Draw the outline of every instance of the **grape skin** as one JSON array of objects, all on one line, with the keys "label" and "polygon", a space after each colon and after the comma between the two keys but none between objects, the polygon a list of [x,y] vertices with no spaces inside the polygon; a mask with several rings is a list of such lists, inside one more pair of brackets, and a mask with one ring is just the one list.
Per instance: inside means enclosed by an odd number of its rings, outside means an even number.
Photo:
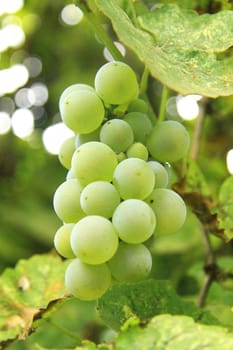
[{"label": "grape skin", "polygon": [[80,260],[88,264],[94,265],[101,264],[109,260],[115,253],[118,247],[118,236],[114,227],[112,223],[107,219],[103,217],[95,215],[89,215],[79,221],[74,227],[72,231],[70,240],[71,242],[71,247],[75,255],[80,258]]},{"label": "grape skin", "polygon": [[107,121],[102,127],[100,131],[100,141],[106,144],[112,148],[115,152],[125,152],[129,146],[133,143],[134,138],[133,131],[129,124],[123,120],[119,119],[114,119]]},{"label": "grape skin", "polygon": [[73,295],[81,300],[89,301],[98,299],[107,291],[111,284],[111,274],[107,264],[94,265],[90,265],[83,263],[80,259],[76,258],[69,264],[66,270],[65,275],[65,284],[68,291]]},{"label": "grape skin", "polygon": [[105,181],[96,181],[87,185],[83,190],[81,194],[80,201],[81,206],[84,212],[88,215],[99,215],[109,219],[112,215],[115,209],[120,203],[120,197],[117,191],[114,186],[110,183]]},{"label": "grape skin", "polygon": [[116,253],[108,263],[109,267],[114,279],[122,283],[130,283],[139,281],[147,277],[151,271],[152,265],[152,257],[150,252],[148,248],[147,248],[142,244],[129,244],[121,242]]},{"label": "grape skin", "polygon": [[150,166],[144,160],[137,158],[127,158],[119,163],[114,172],[113,179],[113,183],[120,195],[122,199],[131,199],[129,198],[143,199],[147,197],[152,191],[154,187],[155,181],[154,173]]},{"label": "grape skin", "polygon": [[156,219],[155,215],[153,211],[147,203],[141,200],[135,199],[129,199],[120,203],[119,205],[113,213],[112,222],[121,240],[125,242],[134,244],[141,243],[145,241],[150,238],[154,231],[156,226]]},{"label": "grape skin", "polygon": [[162,235],[171,234],[177,232],[183,225],[186,219],[187,210],[185,203],[180,195],[174,191],[169,189],[159,188],[154,190],[146,200],[146,201],[151,207],[155,214],[157,221],[156,227],[154,231],[155,235]]},{"label": "grape skin", "polygon": [[66,258],[74,258],[75,256],[71,248],[70,242],[70,238],[72,230],[75,224],[69,223],[71,224],[64,224],[60,227],[58,229],[55,234],[54,239],[54,245],[58,253],[62,256]]},{"label": "grape skin", "polygon": [[174,121],[162,121],[164,122],[157,123],[152,131],[149,136],[146,144],[150,154],[156,160],[163,162],[173,162],[178,160],[182,158],[186,155],[189,148],[190,142],[190,138],[188,133],[185,127],[181,123]]},{"label": "grape skin", "polygon": [[72,223],[76,222],[82,218],[86,215],[83,211],[80,205],[80,199],[81,191],[82,187],[80,183],[77,179],[70,179],[60,184],[56,190],[54,195],[53,202],[53,206],[56,213],[59,218],[65,223]]},{"label": "grape skin", "polygon": [[130,66],[122,62],[118,61],[113,61],[105,64],[97,71],[95,78],[94,85],[97,92],[100,97],[101,97],[105,104],[116,104],[116,105],[128,103],[137,98],[139,90],[136,75]]}]

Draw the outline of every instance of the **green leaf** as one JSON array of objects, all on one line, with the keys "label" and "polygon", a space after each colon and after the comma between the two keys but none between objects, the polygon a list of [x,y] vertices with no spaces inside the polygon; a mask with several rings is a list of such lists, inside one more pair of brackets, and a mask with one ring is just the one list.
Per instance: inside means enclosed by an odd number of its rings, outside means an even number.
[{"label": "green leaf", "polygon": [[233,195],[232,197],[233,189],[233,176],[229,176],[223,183],[220,189],[219,194],[219,200],[218,204],[213,210],[214,213],[217,213],[217,218],[219,223],[219,227],[223,229],[228,240],[231,240],[233,237]]},{"label": "green leaf", "polygon": [[6,342],[10,342],[15,339],[24,339],[32,330],[33,321],[36,316],[41,317],[52,301],[59,300],[65,296],[64,277],[65,265],[58,256],[47,255],[34,256],[28,260],[20,260],[15,269],[10,268],[6,269],[0,277],[0,346]]},{"label": "green leaf", "polygon": [[214,14],[205,14],[200,16],[195,12],[190,10],[180,9],[176,4],[168,4],[155,9],[155,10],[139,17],[138,20],[140,27],[136,27],[127,15],[118,4],[116,0],[96,0],[97,6],[111,21],[114,29],[122,42],[136,53],[139,58],[149,69],[153,77],[159,80],[170,88],[182,94],[191,94],[195,93],[211,97],[224,96],[233,94],[233,57],[219,57],[218,54],[223,53],[233,45],[233,11],[224,11]]},{"label": "green leaf", "polygon": [[199,350],[203,349],[208,350],[228,350],[232,348],[233,344],[233,333],[228,334],[226,329],[219,327],[196,324],[192,318],[185,316],[160,315],[153,318],[146,327],[142,327],[139,325],[135,325],[120,334],[115,345],[117,350],[130,349],[140,350],[144,349],[173,350],[193,350]]},{"label": "green leaf", "polygon": [[[115,344],[111,345],[105,344],[96,345],[89,342],[80,347],[76,347],[74,350],[124,350],[128,349],[143,350],[188,350],[186,349],[193,350],[228,350],[233,348],[233,333],[228,333],[227,329],[215,326],[200,325],[194,321],[191,317],[185,316],[175,316],[168,314],[153,317],[148,324],[141,324],[132,319],[124,326],[124,328],[117,338]],[[49,350],[38,346],[37,346],[36,350]],[[52,350],[59,350],[57,349],[49,349]]]},{"label": "green leaf", "polygon": [[217,324],[217,321],[209,314],[195,306],[193,303],[183,301],[176,293],[171,284],[167,281],[146,280],[146,281],[133,284],[115,285],[98,301],[98,306],[97,308],[99,315],[108,326],[118,331],[125,321],[135,316],[142,321],[145,321],[156,315],[165,313],[176,314],[183,314],[191,316],[196,320],[205,323]]}]

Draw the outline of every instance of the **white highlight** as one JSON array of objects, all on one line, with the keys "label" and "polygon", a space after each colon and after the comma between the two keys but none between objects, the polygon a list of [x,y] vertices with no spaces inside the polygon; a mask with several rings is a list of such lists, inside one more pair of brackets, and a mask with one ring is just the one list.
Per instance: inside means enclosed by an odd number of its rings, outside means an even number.
[{"label": "white highlight", "polygon": [[64,23],[68,25],[75,25],[79,23],[82,19],[83,17],[83,13],[79,7],[74,5],[75,4],[68,4],[62,9],[61,14],[61,18]]},{"label": "white highlight", "polygon": [[29,101],[30,101],[32,105],[38,106],[42,106],[43,105],[47,102],[48,98],[48,90],[45,84],[41,83],[36,83],[32,85],[30,89]]},{"label": "white highlight", "polygon": [[15,48],[20,46],[24,43],[25,39],[25,34],[23,30],[19,25],[13,24],[9,24],[0,29],[0,52],[4,52],[5,51],[9,48]]},{"label": "white highlight", "polygon": [[59,152],[62,143],[68,138],[74,135],[74,134],[64,123],[60,122],[51,126],[44,130],[42,137],[44,145],[47,151],[52,154],[57,155]]},{"label": "white highlight", "polygon": [[20,108],[15,111],[12,116],[12,127],[14,134],[20,138],[26,138],[31,135],[34,129],[34,117],[32,112],[28,109],[24,108]]},{"label": "white highlight", "polygon": [[178,114],[179,112],[180,117],[186,120],[193,120],[198,117],[200,110],[199,106],[197,102],[198,101],[203,97],[199,95],[190,95],[184,96],[178,95],[176,98],[177,108]]},{"label": "white highlight", "polygon": [[8,113],[4,112],[0,112],[0,135],[2,135],[6,134],[10,131],[11,127],[11,119]]},{"label": "white highlight", "polygon": [[42,64],[41,60],[37,57],[30,56],[26,58],[23,63],[27,68],[29,72],[30,77],[35,77],[39,75],[41,73],[42,69]]},{"label": "white highlight", "polygon": [[22,0],[0,0],[0,16],[1,16],[6,13],[10,14],[11,13],[15,13],[20,10],[23,6],[24,5],[24,1]]},{"label": "white highlight", "polygon": [[227,165],[228,170],[231,175],[233,175],[233,149],[229,150],[226,157]]},{"label": "white highlight", "polygon": [[17,64],[7,69],[0,70],[0,96],[5,95],[3,94],[11,93],[15,91],[20,87],[25,85],[27,83],[29,76],[28,71],[25,66],[21,64]]}]

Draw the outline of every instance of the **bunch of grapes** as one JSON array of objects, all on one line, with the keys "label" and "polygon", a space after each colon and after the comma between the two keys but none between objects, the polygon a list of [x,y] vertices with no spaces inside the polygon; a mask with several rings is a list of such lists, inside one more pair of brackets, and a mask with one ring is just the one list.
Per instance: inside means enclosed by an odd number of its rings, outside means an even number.
[{"label": "bunch of grapes", "polygon": [[[54,243],[57,252],[65,258],[71,259],[65,274],[65,282],[68,292],[83,300],[94,300],[102,296],[112,284],[135,282],[145,278],[149,275],[152,265],[151,253],[146,243],[152,236],[170,234],[180,230],[186,218],[186,207],[184,201],[175,191],[168,189],[169,175],[167,163],[179,160],[186,154],[189,146],[189,135],[181,123],[174,121],[164,121],[153,124],[148,116],[148,104],[138,97],[139,89],[135,72],[126,63],[115,61],[104,64],[96,73],[94,87],[84,84],[74,84],[64,90],[59,101],[59,108],[63,122],[76,134],[62,144],[59,155],[60,162],[67,170],[67,178],[57,189],[53,198],[54,210],[63,223],[55,234]],[[124,113],[116,114],[116,110],[124,110]]]}]

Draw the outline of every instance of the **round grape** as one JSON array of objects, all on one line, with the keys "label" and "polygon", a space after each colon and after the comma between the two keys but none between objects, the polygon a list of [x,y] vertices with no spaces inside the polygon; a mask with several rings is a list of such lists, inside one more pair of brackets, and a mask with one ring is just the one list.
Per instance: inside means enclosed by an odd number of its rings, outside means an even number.
[{"label": "round grape", "polygon": [[120,197],[117,191],[114,186],[110,183],[105,181],[96,181],[87,185],[83,190],[81,194],[80,201],[81,206],[84,212],[88,215],[98,215],[102,216],[106,218],[111,218],[115,208],[119,205],[120,201]]},{"label": "round grape", "polygon": [[145,160],[143,161],[147,161],[148,157],[148,151],[145,145],[139,142],[135,142],[128,148],[126,154],[128,158],[132,158],[131,157],[135,158],[139,158]]},{"label": "round grape", "polygon": [[160,163],[156,161],[148,161],[148,163],[154,172],[155,178],[155,188],[162,188],[167,187],[169,180],[169,176],[167,171],[165,167]]},{"label": "round grape", "polygon": [[75,255],[82,261],[88,264],[94,265],[101,264],[109,260],[115,253],[118,247],[118,237],[115,229],[113,225],[109,220],[105,218],[100,216],[90,215],[80,220],[74,227],[71,234],[71,247]]},{"label": "round grape", "polygon": [[151,270],[152,266],[152,257],[150,251],[142,244],[129,244],[122,242],[120,242],[118,249],[116,253],[110,260],[108,263],[111,272],[114,279],[122,283],[131,283],[139,281],[146,278],[149,274]]},{"label": "round grape", "polygon": [[129,124],[123,120],[119,119],[112,119],[108,121],[102,126],[100,133],[100,140],[104,143],[111,147],[115,152],[122,152],[126,151],[129,146],[133,143],[134,138],[133,131]]},{"label": "round grape", "polygon": [[105,64],[97,71],[94,84],[97,92],[100,97],[101,97],[105,104],[124,104],[128,103],[134,99],[138,96],[139,90],[136,75],[130,66],[122,62],[118,61],[113,61]]},{"label": "round grape", "polygon": [[69,264],[66,270],[65,275],[65,284],[68,291],[73,295],[81,300],[89,301],[98,299],[107,291],[111,284],[111,274],[107,264],[95,265],[90,265],[83,263],[80,259],[76,258]]},{"label": "round grape", "polygon": [[125,115],[123,119],[125,121],[130,125],[133,131],[134,135],[134,141],[139,142],[146,144],[147,139],[153,128],[153,126],[149,118],[145,113],[139,112],[130,112]]},{"label": "round grape", "polygon": [[121,240],[125,242],[134,244],[141,243],[147,240],[153,233],[155,229],[156,225],[156,218],[153,211],[149,205],[142,200],[134,199],[129,199],[120,203],[119,205],[113,213],[112,222]]},{"label": "round grape", "polygon": [[70,241],[71,232],[75,224],[69,223],[71,224],[63,224],[56,232],[54,238],[54,245],[58,253],[62,256],[66,258],[74,258],[75,256],[71,248]]},{"label": "round grape", "polygon": [[155,214],[157,221],[155,230],[154,234],[162,235],[171,234],[177,232],[183,225],[185,221],[186,217],[186,212],[187,212],[185,203],[179,194],[172,190],[163,188],[159,188],[154,190],[146,200],[146,201],[151,207]]},{"label": "round grape", "polygon": [[180,159],[186,155],[189,148],[190,142],[190,138],[188,133],[185,127],[180,123],[176,121],[165,121],[157,123],[148,138],[147,143],[147,147],[150,153],[154,159],[159,161],[166,162],[172,162],[176,161]]},{"label": "round grape", "polygon": [[65,223],[74,223],[76,222],[85,216],[85,214],[82,209],[80,205],[80,196],[82,188],[80,182],[76,179],[71,179],[62,183],[56,190],[53,199],[53,203],[54,209],[58,217]]},{"label": "round grape", "polygon": [[91,182],[99,180],[108,181],[112,181],[114,171],[118,163],[116,155],[112,149],[107,145],[100,142],[95,141],[91,141],[84,144],[77,148],[73,155],[72,160],[72,168],[78,179],[83,185],[87,185]]},{"label": "round grape", "polygon": [[101,100],[95,92],[87,90],[78,90],[72,92],[63,98],[60,111],[63,122],[72,130],[76,133],[83,133],[83,134],[92,132],[100,126],[103,120],[105,115],[105,111],[104,106]]},{"label": "round grape", "polygon": [[70,169],[71,165],[71,161],[73,154],[75,150],[75,136],[72,136],[64,141],[59,149],[58,158],[60,162],[66,169]]},{"label": "round grape", "polygon": [[113,179],[113,183],[120,195],[121,199],[127,199],[134,198],[143,199],[147,197],[152,191],[154,187],[155,181],[154,173],[150,166],[144,160],[137,158],[127,158],[119,163],[116,168],[114,172]]}]

